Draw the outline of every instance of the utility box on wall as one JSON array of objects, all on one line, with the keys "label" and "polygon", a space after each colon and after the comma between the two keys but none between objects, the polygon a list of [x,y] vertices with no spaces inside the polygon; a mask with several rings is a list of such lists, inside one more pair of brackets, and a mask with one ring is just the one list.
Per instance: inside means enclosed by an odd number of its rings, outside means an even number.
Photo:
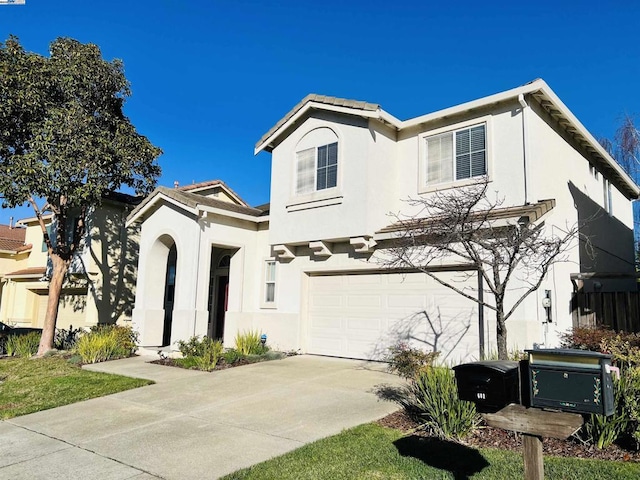
[{"label": "utility box on wall", "polygon": [[611,374],[611,356],[597,352],[568,349],[535,349],[526,351],[529,360],[522,363],[522,371],[523,391],[528,390],[529,397],[524,403],[531,407],[552,409],[576,413],[611,415],[615,409],[613,386]]}]

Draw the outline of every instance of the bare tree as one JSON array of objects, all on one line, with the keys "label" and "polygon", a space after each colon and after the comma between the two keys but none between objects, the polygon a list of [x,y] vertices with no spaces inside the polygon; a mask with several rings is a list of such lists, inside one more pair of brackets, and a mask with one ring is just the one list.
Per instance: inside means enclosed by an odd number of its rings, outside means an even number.
[{"label": "bare tree", "polygon": [[[543,222],[530,217],[536,206],[502,207],[503,201],[497,198],[491,199],[487,196],[488,184],[486,179],[472,186],[436,192],[423,198],[408,200],[409,205],[419,211],[411,216],[395,215],[396,223],[389,228],[395,236],[388,246],[381,261],[388,268],[417,269],[453,291],[495,312],[498,355],[500,359],[507,359],[507,321],[526,298],[538,289],[553,263],[565,260],[564,254],[578,233],[578,226],[563,229],[560,235],[548,233]],[[443,265],[457,265],[474,268],[482,276],[485,287],[489,293],[487,301],[464,286],[447,280],[441,273]],[[549,205],[554,201],[548,201],[539,206]]]}]

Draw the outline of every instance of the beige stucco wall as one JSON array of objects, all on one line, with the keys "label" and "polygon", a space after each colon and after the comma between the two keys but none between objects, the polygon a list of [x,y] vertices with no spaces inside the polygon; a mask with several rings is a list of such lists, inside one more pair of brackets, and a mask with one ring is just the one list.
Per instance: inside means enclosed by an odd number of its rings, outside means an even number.
[{"label": "beige stucco wall", "polygon": [[[112,323],[130,320],[134,297],[137,262],[137,232],[135,228],[125,228],[126,211],[122,204],[105,201],[103,205],[89,215],[85,245],[70,271],[83,274],[79,276],[72,275],[72,280],[64,285],[58,312],[57,328],[87,328],[98,323]],[[29,279],[5,279],[0,304],[0,320],[25,326],[43,326],[49,284],[30,277]],[[25,242],[34,245],[29,253],[13,260],[13,265],[7,268],[12,271],[36,267],[47,267],[47,251],[42,252],[43,234],[37,221],[28,221]],[[89,281],[84,278],[85,270]]]},{"label": "beige stucco wall", "polygon": [[[305,272],[316,269],[348,270],[370,266],[349,254],[349,246],[340,243],[344,251],[319,262],[304,252],[304,245],[316,240],[342,241],[355,236],[370,236],[394,220],[387,214],[400,212],[409,215],[416,213],[404,200],[408,198],[429,197],[430,191],[420,186],[421,146],[425,136],[481,122],[487,124],[489,191],[507,207],[553,198],[557,205],[545,219],[547,233],[559,235],[580,223],[583,233],[588,235],[596,253],[595,260],[589,257],[583,243],[573,242],[560,263],[553,266],[537,292],[531,295],[517,310],[508,323],[510,346],[520,348],[531,347],[533,343],[557,344],[559,334],[572,326],[570,303],[572,290],[569,274],[582,271],[633,272],[632,208],[630,202],[613,186],[613,215],[603,211],[602,171],[597,176],[589,168],[589,162],[555,122],[531,98],[525,111],[515,99],[504,103],[429,122],[401,132],[397,136],[378,122],[324,112],[314,112],[276,146],[272,154],[272,192],[270,244],[297,245],[297,257],[291,262],[278,264],[283,277],[279,285],[288,293],[278,299],[278,311],[301,318],[301,329],[304,330]],[[320,202],[309,204],[309,210],[288,211],[297,200],[293,194],[296,145],[305,134],[319,127],[331,127],[339,138],[338,186],[333,194],[343,197],[338,204],[325,206]],[[553,292],[552,324],[544,325],[545,312],[541,304],[545,289]],[[516,280],[510,286],[512,290],[507,298],[514,302],[527,284]],[[486,309],[488,339],[494,339],[493,313]],[[456,182],[436,188],[456,188],[464,183]],[[303,348],[305,335],[301,333],[299,337]],[[320,192],[321,197],[331,192]]]}]

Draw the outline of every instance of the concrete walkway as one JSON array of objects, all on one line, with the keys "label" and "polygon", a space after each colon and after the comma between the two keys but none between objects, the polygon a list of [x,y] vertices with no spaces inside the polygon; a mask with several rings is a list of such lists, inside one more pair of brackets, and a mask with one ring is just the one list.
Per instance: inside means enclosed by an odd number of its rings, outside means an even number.
[{"label": "concrete walkway", "polygon": [[398,378],[384,372],[383,364],[309,356],[297,356],[284,359],[208,373],[185,370],[145,363],[153,358],[137,357],[90,366],[89,369],[155,380],[157,384],[0,422],[0,479],[102,479],[213,479],[282,454],[315,440],[338,433],[344,429],[380,418],[397,409],[397,405],[379,400],[373,392],[375,385],[400,383]]}]

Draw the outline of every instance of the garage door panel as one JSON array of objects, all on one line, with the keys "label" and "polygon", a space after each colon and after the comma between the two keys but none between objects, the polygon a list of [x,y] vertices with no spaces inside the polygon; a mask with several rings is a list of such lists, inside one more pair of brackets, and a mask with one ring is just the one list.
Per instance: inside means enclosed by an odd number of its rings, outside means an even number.
[{"label": "garage door panel", "polygon": [[[316,315],[311,318],[311,329],[317,329],[315,330],[324,329],[333,329],[338,331],[342,330],[342,320],[340,315],[332,316],[320,316]],[[322,331],[317,331],[320,335],[322,335]]]},{"label": "garage door panel", "polygon": [[317,294],[312,297],[312,303],[311,301],[312,306],[317,307],[341,307],[343,304],[343,297],[339,295],[327,295]]},{"label": "garage door panel", "polygon": [[421,273],[401,274],[378,273],[350,275],[314,276],[310,278],[308,319],[309,325],[308,349],[309,353],[367,359],[383,359],[389,347],[401,341],[428,350],[435,348],[443,352],[440,358],[475,359],[478,353],[477,308],[476,303],[453,292]]},{"label": "garage door panel", "polygon": [[426,300],[424,295],[395,295],[389,294],[387,298],[387,304],[389,308],[424,308],[426,305]]},{"label": "garage door panel", "polygon": [[346,334],[356,334],[360,333],[367,334],[372,334],[377,337],[383,325],[383,321],[380,319],[372,318],[365,316],[363,317],[348,317],[345,324]]},{"label": "garage door panel", "polygon": [[382,300],[379,295],[348,295],[346,305],[350,307],[379,308],[382,304]]}]

